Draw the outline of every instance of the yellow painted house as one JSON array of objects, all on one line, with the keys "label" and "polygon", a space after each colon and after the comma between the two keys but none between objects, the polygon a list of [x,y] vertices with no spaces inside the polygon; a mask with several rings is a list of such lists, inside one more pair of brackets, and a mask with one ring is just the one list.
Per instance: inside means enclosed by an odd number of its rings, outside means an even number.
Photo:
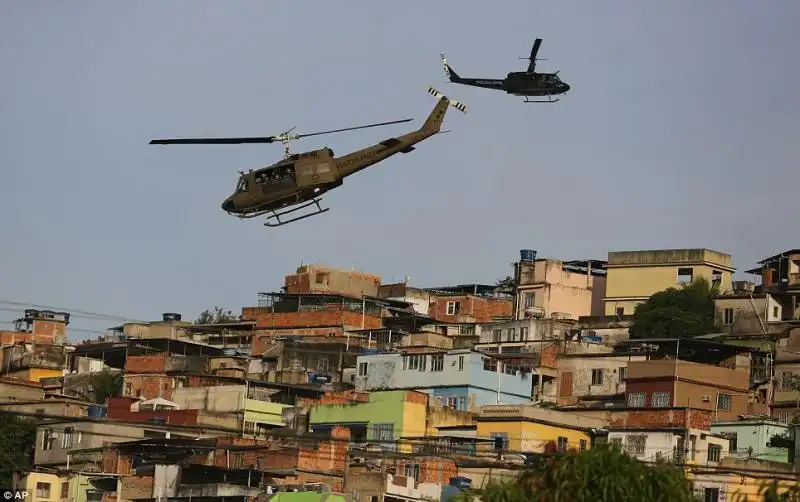
[{"label": "yellow painted house", "polygon": [[107,477],[107,474],[97,475],[76,474],[60,476],[55,474],[38,472],[30,472],[22,479],[18,489],[27,492],[26,502],[87,502],[89,493],[94,492],[94,499],[98,498],[98,490],[92,486],[91,479]]},{"label": "yellow painted house", "polygon": [[707,279],[711,283],[718,284],[721,291],[730,290],[732,285],[732,275],[735,270],[730,255],[707,249],[665,249],[661,250],[627,251],[609,252],[608,259],[604,305],[605,315],[609,316],[632,315],[636,305],[646,300],[653,294],[670,287],[676,287],[700,277]]},{"label": "yellow painted house", "polygon": [[[605,426],[605,420],[577,415],[528,405],[488,405],[482,407],[477,417],[477,438],[491,440],[499,437],[504,439],[505,449],[512,452],[543,453],[547,444],[551,442],[560,450],[575,449],[588,449],[592,443],[591,429],[599,429]],[[494,444],[488,444],[481,448],[493,448]]]}]

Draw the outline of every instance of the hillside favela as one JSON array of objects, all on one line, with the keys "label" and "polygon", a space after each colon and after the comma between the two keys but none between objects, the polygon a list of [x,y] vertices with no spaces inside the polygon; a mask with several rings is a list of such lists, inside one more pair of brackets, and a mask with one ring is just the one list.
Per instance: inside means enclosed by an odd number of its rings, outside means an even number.
[{"label": "hillside favela", "polygon": [[723,251],[696,249],[611,251],[604,259],[568,261],[524,249],[496,268],[496,283],[427,286],[423,277],[387,284],[379,274],[324,265],[302,265],[264,292],[253,291],[250,305],[215,307],[211,298],[206,312],[154,312],[151,321],[113,325],[89,338],[70,334],[70,322],[85,314],[18,305],[12,330],[0,332],[3,350],[0,407],[6,429],[3,455],[17,455],[16,469],[1,483],[42,502],[205,500],[304,502],[381,502],[448,501],[469,495],[476,499],[488,484],[548,465],[571,453],[615,445],[638,463],[669,466],[684,474],[699,501],[761,500],[764,485],[794,487],[800,467],[796,430],[800,415],[800,250],[765,250],[763,261],[735,269],[733,257]]}]

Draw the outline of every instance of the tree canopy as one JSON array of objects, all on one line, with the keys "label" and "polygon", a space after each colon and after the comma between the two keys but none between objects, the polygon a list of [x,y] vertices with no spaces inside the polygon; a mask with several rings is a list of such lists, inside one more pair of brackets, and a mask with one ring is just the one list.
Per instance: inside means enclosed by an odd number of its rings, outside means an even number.
[{"label": "tree canopy", "polygon": [[94,402],[98,404],[105,404],[109,397],[116,397],[122,395],[123,383],[123,373],[119,371],[113,371],[106,370],[92,374],[90,380],[91,387],[92,385]]},{"label": "tree canopy", "polygon": [[655,293],[646,301],[636,306],[633,316],[633,322],[629,329],[630,338],[689,338],[713,332],[715,328],[715,317],[713,297],[719,292],[716,285],[712,286],[706,278],[696,278],[692,283],[679,288],[671,288]]},{"label": "tree canopy", "polygon": [[232,322],[237,322],[241,319],[239,316],[234,314],[231,310],[225,310],[221,307],[215,306],[213,310],[206,310],[202,312],[194,322],[196,324],[216,324]]},{"label": "tree canopy", "polygon": [[647,464],[628,456],[617,447],[609,445],[599,445],[594,448],[583,451],[572,451],[552,457],[548,467],[526,470],[513,482],[492,482],[482,490],[480,497],[483,502],[587,502],[608,501],[695,502],[691,485],[680,468],[666,462]]},{"label": "tree canopy", "polygon": [[12,487],[13,472],[31,466],[36,437],[36,425],[31,421],[27,421],[16,416],[4,415],[0,421],[0,487]]}]

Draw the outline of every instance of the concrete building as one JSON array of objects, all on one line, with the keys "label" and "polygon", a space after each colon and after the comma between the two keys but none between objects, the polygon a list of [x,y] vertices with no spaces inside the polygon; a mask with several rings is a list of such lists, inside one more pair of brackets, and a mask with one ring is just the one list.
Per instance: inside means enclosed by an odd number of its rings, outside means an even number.
[{"label": "concrete building", "polygon": [[15,344],[3,346],[2,355],[2,371],[5,376],[33,382],[38,382],[43,379],[63,377],[69,366],[70,355],[74,348],[66,345],[40,344],[19,342]]},{"label": "concrete building", "polygon": [[[592,447],[594,432],[606,425],[603,420],[590,417],[583,417],[573,414],[526,405],[503,406],[489,405],[482,407],[476,417],[478,438],[494,440],[502,438],[502,449],[514,452],[543,453],[551,442],[557,451],[584,450]],[[491,443],[483,449],[496,449],[496,445]]]},{"label": "concrete building", "polygon": [[782,423],[789,423],[800,418],[800,378],[800,328],[795,328],[789,331],[789,336],[778,341],[775,355],[774,370],[774,378],[775,384],[770,405],[771,410],[770,415]]},{"label": "concrete building", "polygon": [[434,300],[434,296],[429,290],[409,286],[405,283],[398,283],[394,284],[384,284],[379,287],[378,297],[407,302],[411,304],[415,313],[425,316],[429,315],[430,306]]},{"label": "concrete building", "polygon": [[730,255],[706,249],[665,249],[659,250],[610,252],[608,256],[606,286],[604,302],[605,316],[623,316],[632,314],[635,306],[649,298],[652,294],[671,287],[675,287],[692,282],[695,278],[704,277],[711,283],[719,285],[720,291],[731,290],[732,275],[735,270],[732,265]]},{"label": "concrete building", "polygon": [[767,446],[773,436],[781,434],[786,434],[790,431],[791,427],[774,419],[763,416],[759,417],[745,417],[740,420],[732,421],[720,421],[712,423],[711,431],[717,435],[728,438],[730,442],[730,454],[736,458],[750,459],[754,458],[778,462],[789,462],[789,452],[787,448],[782,448]]},{"label": "concrete building", "polygon": [[563,320],[551,318],[546,319],[531,317],[527,318],[511,320],[503,322],[483,325],[479,338],[480,347],[497,346],[510,347],[527,342],[539,342],[566,339],[575,325],[574,321]]},{"label": "concrete building", "polygon": [[3,346],[15,344],[20,342],[53,345],[64,345],[67,341],[67,334],[66,329],[70,321],[70,314],[66,312],[57,312],[46,310],[26,309],[20,317],[14,321],[14,329],[10,331],[0,330],[0,342]]},{"label": "concrete building", "polygon": [[602,315],[606,281],[605,262],[592,260],[562,262],[554,259],[536,259],[536,252],[526,250],[521,253],[522,259],[514,265],[515,298],[513,315],[515,319],[523,319],[529,317],[553,317],[559,319],[577,319],[582,316]]},{"label": "concrete building", "polygon": [[724,292],[714,297],[715,317],[715,323],[723,332],[733,334],[762,333],[775,333],[784,330],[782,303],[774,296],[768,293],[756,292],[754,284],[746,281],[734,281],[732,290]]},{"label": "concrete building", "polygon": [[733,420],[740,415],[753,413],[750,396],[750,354],[743,348],[688,339],[653,339],[629,341],[630,352],[646,356],[645,360],[629,362],[625,378],[627,406],[631,408],[662,408],[685,407],[712,411],[717,420]]},{"label": "concrete building", "polygon": [[561,406],[569,406],[591,401],[613,402],[618,401],[621,406],[624,402],[624,397],[626,390],[626,377],[629,364],[645,360],[645,355],[629,355],[616,353],[609,347],[596,343],[568,342],[558,357],[558,396],[557,403]]},{"label": "concrete building", "polygon": [[320,265],[303,265],[298,267],[295,274],[286,275],[285,279],[284,292],[290,294],[335,294],[352,297],[369,296],[377,296],[382,277],[378,275],[360,272],[352,269],[343,269]]},{"label": "concrete building", "polygon": [[465,349],[444,352],[414,353],[403,354],[391,353],[360,355],[357,360],[358,370],[355,380],[357,389],[364,391],[399,389],[417,390],[439,397],[447,402],[449,406],[466,411],[473,410],[485,404],[518,404],[530,402],[533,379],[528,371],[520,371],[516,366],[502,363],[498,364],[497,360],[484,354]]},{"label": "concrete building", "polygon": [[761,260],[757,267],[746,272],[761,276],[761,290],[766,293],[770,293],[781,305],[781,315],[783,320],[800,319],[800,249],[792,249]]},{"label": "concrete building", "polygon": [[717,466],[729,453],[729,440],[723,437],[704,430],[680,428],[634,428],[609,426],[608,441],[619,446],[630,455],[640,460],[651,462],[660,459],[674,461],[680,464],[710,466]]}]

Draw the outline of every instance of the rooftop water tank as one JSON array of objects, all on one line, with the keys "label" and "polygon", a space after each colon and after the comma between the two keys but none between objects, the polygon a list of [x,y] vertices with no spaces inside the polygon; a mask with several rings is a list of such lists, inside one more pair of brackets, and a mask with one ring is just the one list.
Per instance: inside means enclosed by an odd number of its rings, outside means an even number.
[{"label": "rooftop water tank", "polygon": [[162,316],[163,322],[177,321],[181,321],[182,317],[181,314],[177,313],[163,313]]},{"label": "rooftop water tank", "polygon": [[534,261],[536,260],[537,252],[536,250],[528,249],[523,249],[521,250],[520,251],[520,260],[523,261]]}]

